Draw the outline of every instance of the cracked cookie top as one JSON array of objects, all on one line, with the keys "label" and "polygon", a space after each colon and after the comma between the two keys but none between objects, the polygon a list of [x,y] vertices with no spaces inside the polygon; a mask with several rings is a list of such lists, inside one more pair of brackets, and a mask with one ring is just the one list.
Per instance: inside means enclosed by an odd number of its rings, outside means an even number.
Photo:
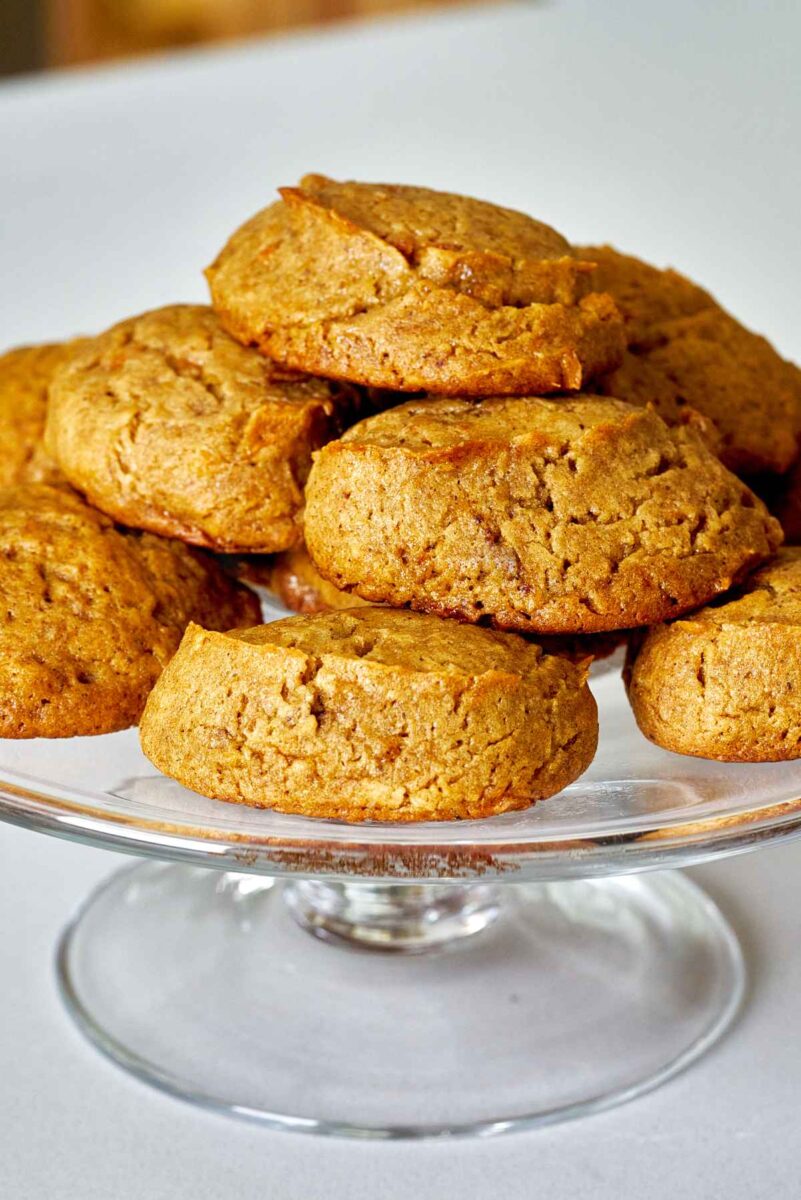
[{"label": "cracked cookie top", "polygon": [[353,388],[289,371],[238,343],[224,331],[208,306],[173,305],[127,320],[85,344],[53,378],[46,443],[66,476],[94,505],[123,523],[217,550],[270,553],[300,542],[298,518],[313,450],[338,433],[357,414],[360,398]]},{"label": "cracked cookie top", "polygon": [[729,596],[671,624],[658,626],[632,647],[626,673],[629,695],[640,729],[655,743],[677,752],[729,761],[771,761],[801,758],[801,547],[786,547]]},{"label": "cracked cookie top", "polygon": [[[490,670],[520,676],[536,669],[544,655],[540,646],[517,636],[432,618],[427,618],[402,610],[362,607],[339,612],[293,617],[248,629],[235,630],[226,636],[253,646],[276,647],[298,651],[317,667],[327,655],[346,660],[367,660],[372,663],[418,673],[442,672],[471,681]],[[552,665],[556,677],[570,672],[556,659]]]},{"label": "cracked cookie top", "polygon": [[428,390],[442,394],[576,390],[590,377],[618,365],[623,351],[622,323],[611,299],[592,290],[592,266],[580,260],[560,233],[524,214],[474,199],[418,187],[341,182],[310,174],[297,187],[280,189],[281,200],[253,217],[233,235],[207,273],[215,308],[232,335],[290,366],[368,385],[406,391]]},{"label": "cracked cookie top", "polygon": [[22,484],[0,491],[0,737],[63,737],[110,732],[137,723],[149,690],[178,645],[187,622],[193,620],[220,630],[261,619],[257,597],[228,578],[211,558],[174,541],[118,529],[109,518],[89,507],[66,486]]},{"label": "cracked cookie top", "polygon": [[651,624],[705,602],[764,560],[781,541],[781,530],[760,500],[719,462],[690,423],[669,428],[654,411],[595,396],[555,399],[532,397],[413,401],[363,421],[317,453],[307,487],[305,543],[321,573],[337,586],[367,599],[543,634],[591,633]]}]

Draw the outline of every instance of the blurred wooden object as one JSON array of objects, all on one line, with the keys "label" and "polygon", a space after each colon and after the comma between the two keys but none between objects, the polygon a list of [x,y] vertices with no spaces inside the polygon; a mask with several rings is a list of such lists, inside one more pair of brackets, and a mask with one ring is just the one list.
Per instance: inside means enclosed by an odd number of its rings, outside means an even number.
[{"label": "blurred wooden object", "polygon": [[214,42],[261,33],[389,12],[436,7],[460,0],[45,0],[46,18],[46,41],[48,65],[62,65],[135,55],[160,49]]},{"label": "blurred wooden object", "polygon": [[42,22],[38,4],[33,0],[0,0],[0,76],[36,69],[43,65],[44,52]]}]

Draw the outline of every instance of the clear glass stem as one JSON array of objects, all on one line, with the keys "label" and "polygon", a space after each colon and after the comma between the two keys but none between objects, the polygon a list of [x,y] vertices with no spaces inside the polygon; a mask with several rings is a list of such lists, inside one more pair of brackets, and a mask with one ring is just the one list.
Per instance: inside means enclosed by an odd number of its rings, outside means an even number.
[{"label": "clear glass stem", "polygon": [[494,922],[500,910],[499,888],[488,884],[402,884],[338,882],[304,880],[289,884],[285,890],[285,900],[294,917],[303,928],[320,938],[341,940],[367,948],[410,953],[420,953],[478,933]]}]

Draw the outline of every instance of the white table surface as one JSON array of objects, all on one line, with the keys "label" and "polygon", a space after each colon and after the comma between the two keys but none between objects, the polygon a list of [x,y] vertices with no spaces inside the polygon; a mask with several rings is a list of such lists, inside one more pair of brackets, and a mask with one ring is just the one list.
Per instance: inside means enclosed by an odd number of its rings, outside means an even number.
[{"label": "white table surface", "polygon": [[[126,68],[13,83],[0,89],[0,298],[3,342],[43,339],[97,328],[155,304],[205,296],[199,272],[235,225],[304,172],[432,184],[513,204],[551,222],[575,240],[602,239],[689,270],[750,325],[769,333],[782,352],[801,358],[797,294],[801,249],[798,233],[801,7],[792,3],[625,3],[621,0],[556,0],[550,3],[459,12],[279,40]],[[724,907],[743,940],[752,976],[749,1002],[736,1028],[705,1060],[657,1092],[617,1111],[550,1130],[487,1141],[392,1145],[358,1144],[273,1133],[199,1112],[147,1089],[104,1061],[73,1030],[54,992],[53,942],[68,913],[116,860],[109,854],[5,827],[0,832],[0,1196],[9,1200],[218,1200],[227,1196],[276,1200],[470,1200],[481,1197],[617,1200],[621,1197],[791,1200],[801,1189],[796,1147],[801,1089],[801,950],[797,935],[801,896],[801,844],[773,848],[694,871]]]}]

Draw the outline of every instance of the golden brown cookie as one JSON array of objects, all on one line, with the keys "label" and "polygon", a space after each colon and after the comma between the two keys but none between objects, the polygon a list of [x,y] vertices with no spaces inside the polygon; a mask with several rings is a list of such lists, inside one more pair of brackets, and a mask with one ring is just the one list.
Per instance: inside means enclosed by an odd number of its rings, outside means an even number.
[{"label": "golden brown cookie", "polygon": [[551,228],[520,213],[469,198],[415,187],[337,182],[310,174],[295,188],[280,188],[281,200],[252,218],[234,234],[207,273],[214,305],[227,329],[243,343],[258,345],[266,354],[289,366],[377,387],[448,394],[524,393],[530,391],[576,390],[591,377],[614,368],[621,359],[624,344],[621,321],[609,296],[592,291],[592,269],[577,259],[567,241]]},{"label": "golden brown cookie", "polygon": [[600,284],[612,294],[624,317],[630,349],[620,367],[598,383],[598,391],[638,404],[651,403],[665,420],[673,423],[688,406],[712,421],[720,437],[718,453],[729,468],[744,475],[786,471],[798,454],[798,440],[801,435],[801,371],[793,364],[781,358],[766,339],[751,332],[724,311],[709,294],[672,270],[663,271],[606,247],[582,247],[579,252],[598,261]]},{"label": "golden brown cookie", "polygon": [[47,410],[47,393],[54,371],[65,363],[79,343],[33,345],[13,349],[0,356],[0,488],[19,482],[56,482],[62,478],[57,466],[45,451],[42,440]]},{"label": "golden brown cookie", "polygon": [[320,572],[338,587],[372,600],[538,634],[591,633],[650,624],[704,603],[766,558],[781,541],[781,530],[759,499],[717,460],[690,424],[670,428],[652,411],[592,395],[569,399],[513,398],[414,401],[364,421],[318,452],[307,486],[304,524],[307,546]]},{"label": "golden brown cookie", "polygon": [[481,817],[525,807],[566,787],[590,765],[597,743],[597,710],[586,683],[586,669],[549,655],[520,638],[413,613],[370,607],[329,614],[292,618],[222,636],[191,625],[178,652],[149,699],[141,724],[142,749],[158,768],[190,788],[213,798],[306,815],[347,820],[407,821]]},{"label": "golden brown cookie", "polygon": [[801,548],[785,548],[723,603],[707,606],[685,618],[648,631],[638,650],[633,648],[626,674],[629,697],[640,729],[651,740],[669,750],[700,757],[741,762],[775,761],[801,758]]},{"label": "golden brown cookie", "polygon": [[290,547],[302,537],[297,521],[313,450],[339,433],[358,410],[360,398],[355,388],[287,371],[230,338],[208,306],[174,305],[127,320],[87,343],[53,378],[46,442],[68,479],[97,507],[123,523],[217,550],[268,552]]},{"label": "golden brown cookie", "polygon": [[156,678],[177,647],[190,619],[220,630],[261,620],[257,597],[227,578],[211,557],[152,535],[123,531],[65,487],[25,484],[0,490],[0,737],[12,738],[77,736],[110,732],[136,723]]}]

